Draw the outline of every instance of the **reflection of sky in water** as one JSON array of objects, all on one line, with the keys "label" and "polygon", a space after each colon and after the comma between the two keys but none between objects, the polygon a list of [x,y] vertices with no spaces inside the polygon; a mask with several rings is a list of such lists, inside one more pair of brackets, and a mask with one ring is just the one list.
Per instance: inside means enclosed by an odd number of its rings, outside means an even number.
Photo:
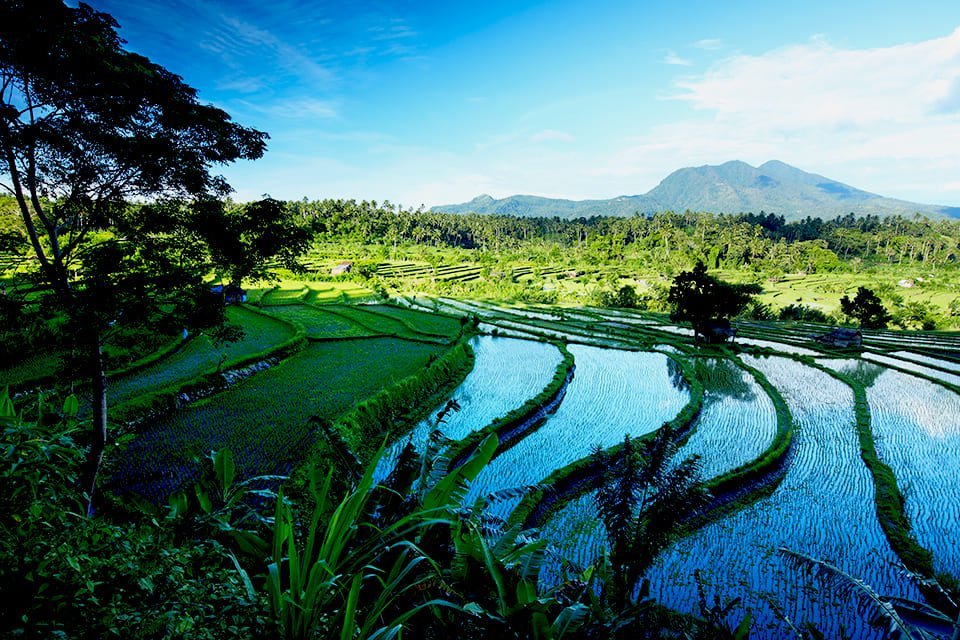
[{"label": "reflection of sky in water", "polygon": [[893,469],[905,498],[906,511],[920,544],[932,550],[936,568],[957,575],[960,570],[960,548],[956,544],[960,519],[960,483],[955,481],[960,473],[960,396],[934,383],[894,371],[883,372],[867,391],[879,456]]},{"label": "reflection of sky in water", "polygon": [[933,369],[914,362],[891,356],[872,353],[865,353],[861,356],[865,359],[882,364],[888,364],[906,370],[922,374],[951,384],[960,385],[960,375],[956,375]]},{"label": "reflection of sky in water", "polygon": [[674,417],[688,401],[688,393],[680,391],[671,384],[667,356],[659,353],[623,351],[571,344],[570,350],[575,356],[576,373],[559,408],[542,426],[491,462],[471,485],[468,502],[478,496],[533,484],[543,479],[554,470],[589,455],[596,446],[609,447],[621,442],[626,434],[639,435],[652,431]]},{"label": "reflection of sky in water", "polygon": [[933,365],[941,368],[960,373],[960,363],[948,361],[925,355],[904,351],[899,351],[888,354],[903,359],[911,360],[919,363]]},{"label": "reflection of sky in water", "polygon": [[695,360],[697,376],[705,385],[705,401],[692,436],[679,452],[680,457],[699,455],[701,459],[703,477],[708,479],[755,459],[773,442],[777,427],[776,413],[773,403],[752,377],[729,360],[699,360]]},{"label": "reflection of sky in water", "polygon": [[437,415],[444,405],[433,410],[428,418],[416,426],[410,435],[399,439],[384,456],[376,475],[379,481],[392,469],[396,457],[409,440],[420,450],[424,449],[431,431],[439,429],[447,439],[461,439],[473,431],[481,429],[496,419],[519,407],[542,391],[551,380],[562,357],[560,351],[551,344],[541,342],[502,337],[480,336],[470,340],[475,353],[474,368],[450,397],[460,405],[459,411],[448,411],[442,423],[437,424]]},{"label": "reflection of sky in water", "polygon": [[801,355],[807,355],[814,356],[821,355],[820,353],[809,349],[779,342],[764,340],[760,339],[736,337],[735,342],[741,344],[751,345],[759,347],[766,347],[786,353]]},{"label": "reflection of sky in water", "polygon": [[663,331],[680,335],[683,335],[692,337],[694,334],[693,330],[689,328],[675,326],[669,325],[657,325],[650,328],[652,328],[659,331]]},{"label": "reflection of sky in water", "polygon": [[[884,594],[918,598],[920,594],[897,572],[895,559],[875,518],[872,479],[860,459],[850,388],[825,374],[785,358],[746,358],[748,363],[761,369],[782,392],[796,419],[795,454],[785,479],[770,497],[708,526],[683,539],[663,553],[650,573],[653,597],[669,606],[695,615],[699,613],[697,590],[692,571],[702,569],[708,601],[716,594],[723,603],[740,596],[744,605],[735,609],[730,621],[738,623],[746,606],[755,615],[753,638],[785,638],[789,633],[761,595],[765,594],[796,623],[814,622],[829,637],[840,637],[841,624],[853,638],[878,638],[883,634],[868,627],[852,604],[786,564],[775,551],[780,544],[829,560],[867,581]],[[593,561],[606,541],[604,527],[598,523],[592,495],[586,495],[563,508],[541,530],[551,543],[542,575],[549,582],[560,578],[563,558],[581,567]],[[721,408],[732,398],[762,397],[756,388],[744,394],[729,371],[714,371],[705,376],[709,399],[711,385],[717,394],[726,386],[733,391],[713,406]],[[711,420],[709,401],[699,421]],[[710,384],[711,380],[730,380],[730,386]],[[739,445],[735,436],[725,446]]]}]

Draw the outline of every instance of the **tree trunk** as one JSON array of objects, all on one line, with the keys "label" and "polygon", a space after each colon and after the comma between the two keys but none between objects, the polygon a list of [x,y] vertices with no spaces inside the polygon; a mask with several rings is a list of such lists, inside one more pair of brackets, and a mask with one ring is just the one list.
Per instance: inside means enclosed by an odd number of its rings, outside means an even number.
[{"label": "tree trunk", "polygon": [[87,496],[87,510],[88,516],[93,516],[93,505],[98,473],[101,465],[107,438],[107,388],[101,341],[98,334],[91,344],[91,351],[90,370],[93,396],[92,401],[93,412],[92,423],[92,436],[86,464],[86,468],[82,480],[82,488]]}]

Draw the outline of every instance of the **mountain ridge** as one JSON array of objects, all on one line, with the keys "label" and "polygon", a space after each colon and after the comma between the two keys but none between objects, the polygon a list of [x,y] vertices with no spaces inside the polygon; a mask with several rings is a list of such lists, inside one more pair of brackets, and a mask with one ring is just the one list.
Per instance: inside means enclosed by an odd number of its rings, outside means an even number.
[{"label": "mountain ridge", "polygon": [[960,208],[909,202],[871,193],[821,175],[807,172],[778,160],[769,160],[756,168],[738,159],[720,164],[681,168],[668,175],[655,187],[644,194],[619,196],[607,199],[583,200],[554,199],[530,195],[516,195],[498,200],[484,193],[466,203],[434,206],[431,211],[453,213],[504,214],[522,217],[546,217],[575,218],[602,215],[620,217],[664,211],[704,211],[730,214],[767,212],[782,215],[789,221],[808,217],[828,219],[852,213],[857,216],[874,215],[880,216],[921,214],[933,219],[960,218]]}]

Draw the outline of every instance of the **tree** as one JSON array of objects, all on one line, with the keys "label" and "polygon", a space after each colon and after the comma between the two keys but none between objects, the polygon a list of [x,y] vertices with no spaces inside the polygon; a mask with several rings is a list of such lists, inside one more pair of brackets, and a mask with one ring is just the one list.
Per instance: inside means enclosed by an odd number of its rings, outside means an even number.
[{"label": "tree", "polygon": [[841,297],[840,302],[841,309],[844,315],[858,322],[861,328],[878,329],[886,327],[890,321],[891,317],[877,295],[871,289],[864,287],[859,287],[853,299],[845,295]]},{"label": "tree", "polygon": [[699,261],[691,271],[685,271],[675,276],[666,299],[671,307],[670,318],[673,322],[686,321],[690,322],[698,340],[702,338],[709,342],[722,342],[728,336],[729,320],[741,312],[751,300],[751,296],[760,292],[760,286],[753,284],[734,284],[726,283],[708,275],[705,265]]},{"label": "tree", "polygon": [[227,206],[223,201],[215,199],[202,202],[197,208],[196,228],[210,249],[214,263],[228,275],[229,283],[238,287],[243,279],[266,280],[272,277],[265,259],[270,258],[281,266],[297,271],[302,269],[297,259],[307,250],[313,235],[307,227],[298,223],[288,203],[269,198],[258,201],[240,206]]},{"label": "tree", "polygon": [[626,437],[623,444],[615,454],[599,451],[594,454],[594,460],[604,472],[597,480],[595,502],[606,529],[610,547],[609,560],[612,570],[611,582],[605,586],[619,609],[625,609],[633,599],[635,590],[640,580],[672,538],[682,522],[708,503],[709,495],[699,480],[700,465],[698,457],[694,456],[678,462],[675,458],[678,448],[674,439],[675,431],[665,423],[655,437],[643,443],[638,443]]},{"label": "tree", "polygon": [[73,9],[56,0],[0,0],[0,187],[14,196],[22,226],[39,263],[39,277],[46,289],[46,303],[65,319],[67,343],[81,374],[91,382],[94,421],[83,487],[91,500],[107,436],[107,405],[104,346],[118,326],[162,321],[202,327],[223,323],[223,309],[214,305],[201,277],[206,259],[197,224],[198,210],[181,202],[225,196],[231,190],[224,178],[211,173],[212,166],[263,155],[267,134],[235,124],[226,112],[198,101],[197,92],[176,75],[144,57],[124,50],[114,19],[83,4]]}]

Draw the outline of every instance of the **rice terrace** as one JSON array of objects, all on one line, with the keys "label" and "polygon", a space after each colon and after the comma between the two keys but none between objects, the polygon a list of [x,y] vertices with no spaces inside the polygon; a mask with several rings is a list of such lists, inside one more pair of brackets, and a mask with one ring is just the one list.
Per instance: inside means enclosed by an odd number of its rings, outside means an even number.
[{"label": "rice terrace", "polygon": [[[934,1],[923,16],[851,2],[913,32],[861,27],[860,15],[816,1],[805,17],[788,7],[700,8],[682,20],[664,3],[659,17],[617,2],[478,7],[468,15],[453,5],[281,3],[256,11],[247,3],[0,1],[0,638],[679,639],[960,639],[960,208],[910,201],[960,201],[954,156],[941,151],[956,124],[958,28]],[[900,195],[885,197],[766,157],[755,165],[728,158],[773,152]],[[647,73],[650,87],[627,87],[624,51]],[[739,27],[755,19],[769,27],[771,39],[755,44]],[[953,86],[900,73],[900,66],[952,78]],[[414,208],[342,193],[431,201]],[[549,98],[556,87],[578,83],[584,94]],[[587,72],[566,54],[580,39]],[[563,196],[507,195],[522,187]],[[599,96],[637,104],[629,114]],[[847,25],[840,45],[828,25]],[[639,195],[597,198],[620,188]],[[675,101],[673,114],[649,105]]]}]

